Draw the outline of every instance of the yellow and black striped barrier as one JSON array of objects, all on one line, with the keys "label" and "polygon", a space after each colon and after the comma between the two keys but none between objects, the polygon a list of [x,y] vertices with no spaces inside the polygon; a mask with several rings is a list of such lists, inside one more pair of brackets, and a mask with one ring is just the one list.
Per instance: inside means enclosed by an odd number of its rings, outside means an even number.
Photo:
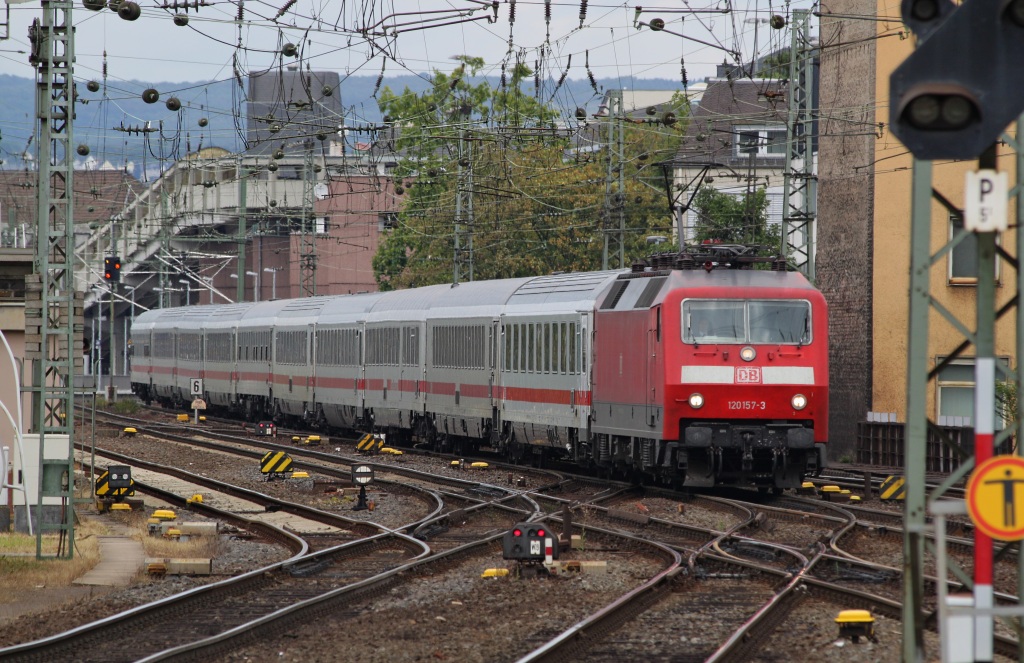
[{"label": "yellow and black striped barrier", "polygon": [[376,435],[367,433],[356,443],[357,450],[363,453],[373,453],[379,451],[384,445],[384,440]]},{"label": "yellow and black striped barrier", "polygon": [[270,451],[263,456],[260,463],[261,472],[264,474],[282,474],[292,471],[292,459],[288,454],[282,451]]},{"label": "yellow and black striped barrier", "polygon": [[906,477],[896,475],[887,477],[882,483],[880,489],[880,499],[885,500],[904,500],[906,495],[905,478]]},{"label": "yellow and black striped barrier", "polygon": [[95,487],[95,494],[99,497],[105,498],[110,497],[114,498],[135,496],[134,480],[129,480],[129,487],[110,487],[110,474],[109,470],[105,470],[96,478]]}]

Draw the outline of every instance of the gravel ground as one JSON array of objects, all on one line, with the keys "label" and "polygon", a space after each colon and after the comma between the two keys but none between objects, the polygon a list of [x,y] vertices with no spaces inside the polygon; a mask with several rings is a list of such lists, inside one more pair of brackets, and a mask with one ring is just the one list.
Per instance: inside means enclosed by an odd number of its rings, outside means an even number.
[{"label": "gravel ground", "polygon": [[514,661],[660,571],[659,563],[642,558],[610,559],[599,552],[576,552],[574,559],[606,559],[609,563],[607,574],[586,574],[547,578],[480,578],[486,568],[507,566],[497,549],[486,559],[470,559],[443,573],[417,575],[384,597],[347,606],[344,615],[325,617],[291,632],[283,645],[273,648],[254,643],[222,659],[229,662],[249,661],[253,662],[288,661],[321,662],[345,660],[363,663],[392,663],[426,661],[456,661],[463,663]]},{"label": "gravel ground", "polygon": [[28,591],[17,602],[30,604],[32,611],[14,619],[0,620],[0,648],[47,637],[96,620],[224,578],[267,566],[288,558],[290,552],[278,545],[249,539],[245,532],[221,533],[221,553],[213,562],[215,576],[167,576],[160,578],[141,575],[136,583],[126,588],[97,588],[92,597],[82,594],[77,587],[61,590]]}]

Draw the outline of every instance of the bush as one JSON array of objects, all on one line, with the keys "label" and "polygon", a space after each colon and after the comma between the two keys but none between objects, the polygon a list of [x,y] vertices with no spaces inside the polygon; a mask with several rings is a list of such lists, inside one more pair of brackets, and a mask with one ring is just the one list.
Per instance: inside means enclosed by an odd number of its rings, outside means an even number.
[{"label": "bush", "polygon": [[113,412],[124,415],[135,414],[142,408],[139,402],[133,398],[122,398],[117,401],[108,408]]}]

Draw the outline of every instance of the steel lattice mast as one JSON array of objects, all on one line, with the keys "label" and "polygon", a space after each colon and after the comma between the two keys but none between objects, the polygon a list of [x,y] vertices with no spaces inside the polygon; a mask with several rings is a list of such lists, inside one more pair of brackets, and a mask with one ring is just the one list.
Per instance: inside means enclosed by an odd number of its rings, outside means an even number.
[{"label": "steel lattice mast", "polygon": [[784,178],[782,236],[783,254],[791,264],[813,280],[815,275],[814,260],[814,242],[816,211],[816,176],[813,170],[813,137],[814,123],[813,94],[814,76],[813,63],[815,50],[810,43],[810,27],[811,11],[795,9],[793,16],[789,71],[787,137],[787,148]]},{"label": "steel lattice mast", "polygon": [[[74,51],[71,0],[42,1],[43,21],[35,20],[28,33],[32,46],[30,62],[37,67],[36,110],[39,119],[37,147],[38,179],[36,256],[34,264],[38,290],[38,308],[26,307],[26,356],[33,360],[33,429],[39,436],[39,459],[40,477],[37,515],[42,513],[44,497],[60,497],[63,511],[62,522],[45,525],[41,517],[37,530],[37,556],[41,556],[42,535],[47,531],[60,530],[62,543],[56,556],[72,557],[74,548],[73,479],[74,475],[73,424],[75,321],[80,315],[74,280],[73,170],[72,125],[74,114],[74,90],[73,73]],[[48,436],[67,436],[67,453],[56,458],[44,442]]]},{"label": "steel lattice mast", "polygon": [[624,142],[624,118],[623,95],[621,90],[608,91],[608,106],[605,122],[607,134],[605,197],[603,215],[603,226],[604,242],[602,256],[602,269],[625,269],[625,219]]}]

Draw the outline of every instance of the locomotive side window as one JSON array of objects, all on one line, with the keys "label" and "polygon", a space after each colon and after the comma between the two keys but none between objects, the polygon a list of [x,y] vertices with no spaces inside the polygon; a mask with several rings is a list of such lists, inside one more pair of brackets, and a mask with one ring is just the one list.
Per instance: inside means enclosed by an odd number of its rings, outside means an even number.
[{"label": "locomotive side window", "polygon": [[682,307],[682,333],[684,343],[755,343],[801,345],[811,343],[810,303],[804,300],[685,300]]}]

